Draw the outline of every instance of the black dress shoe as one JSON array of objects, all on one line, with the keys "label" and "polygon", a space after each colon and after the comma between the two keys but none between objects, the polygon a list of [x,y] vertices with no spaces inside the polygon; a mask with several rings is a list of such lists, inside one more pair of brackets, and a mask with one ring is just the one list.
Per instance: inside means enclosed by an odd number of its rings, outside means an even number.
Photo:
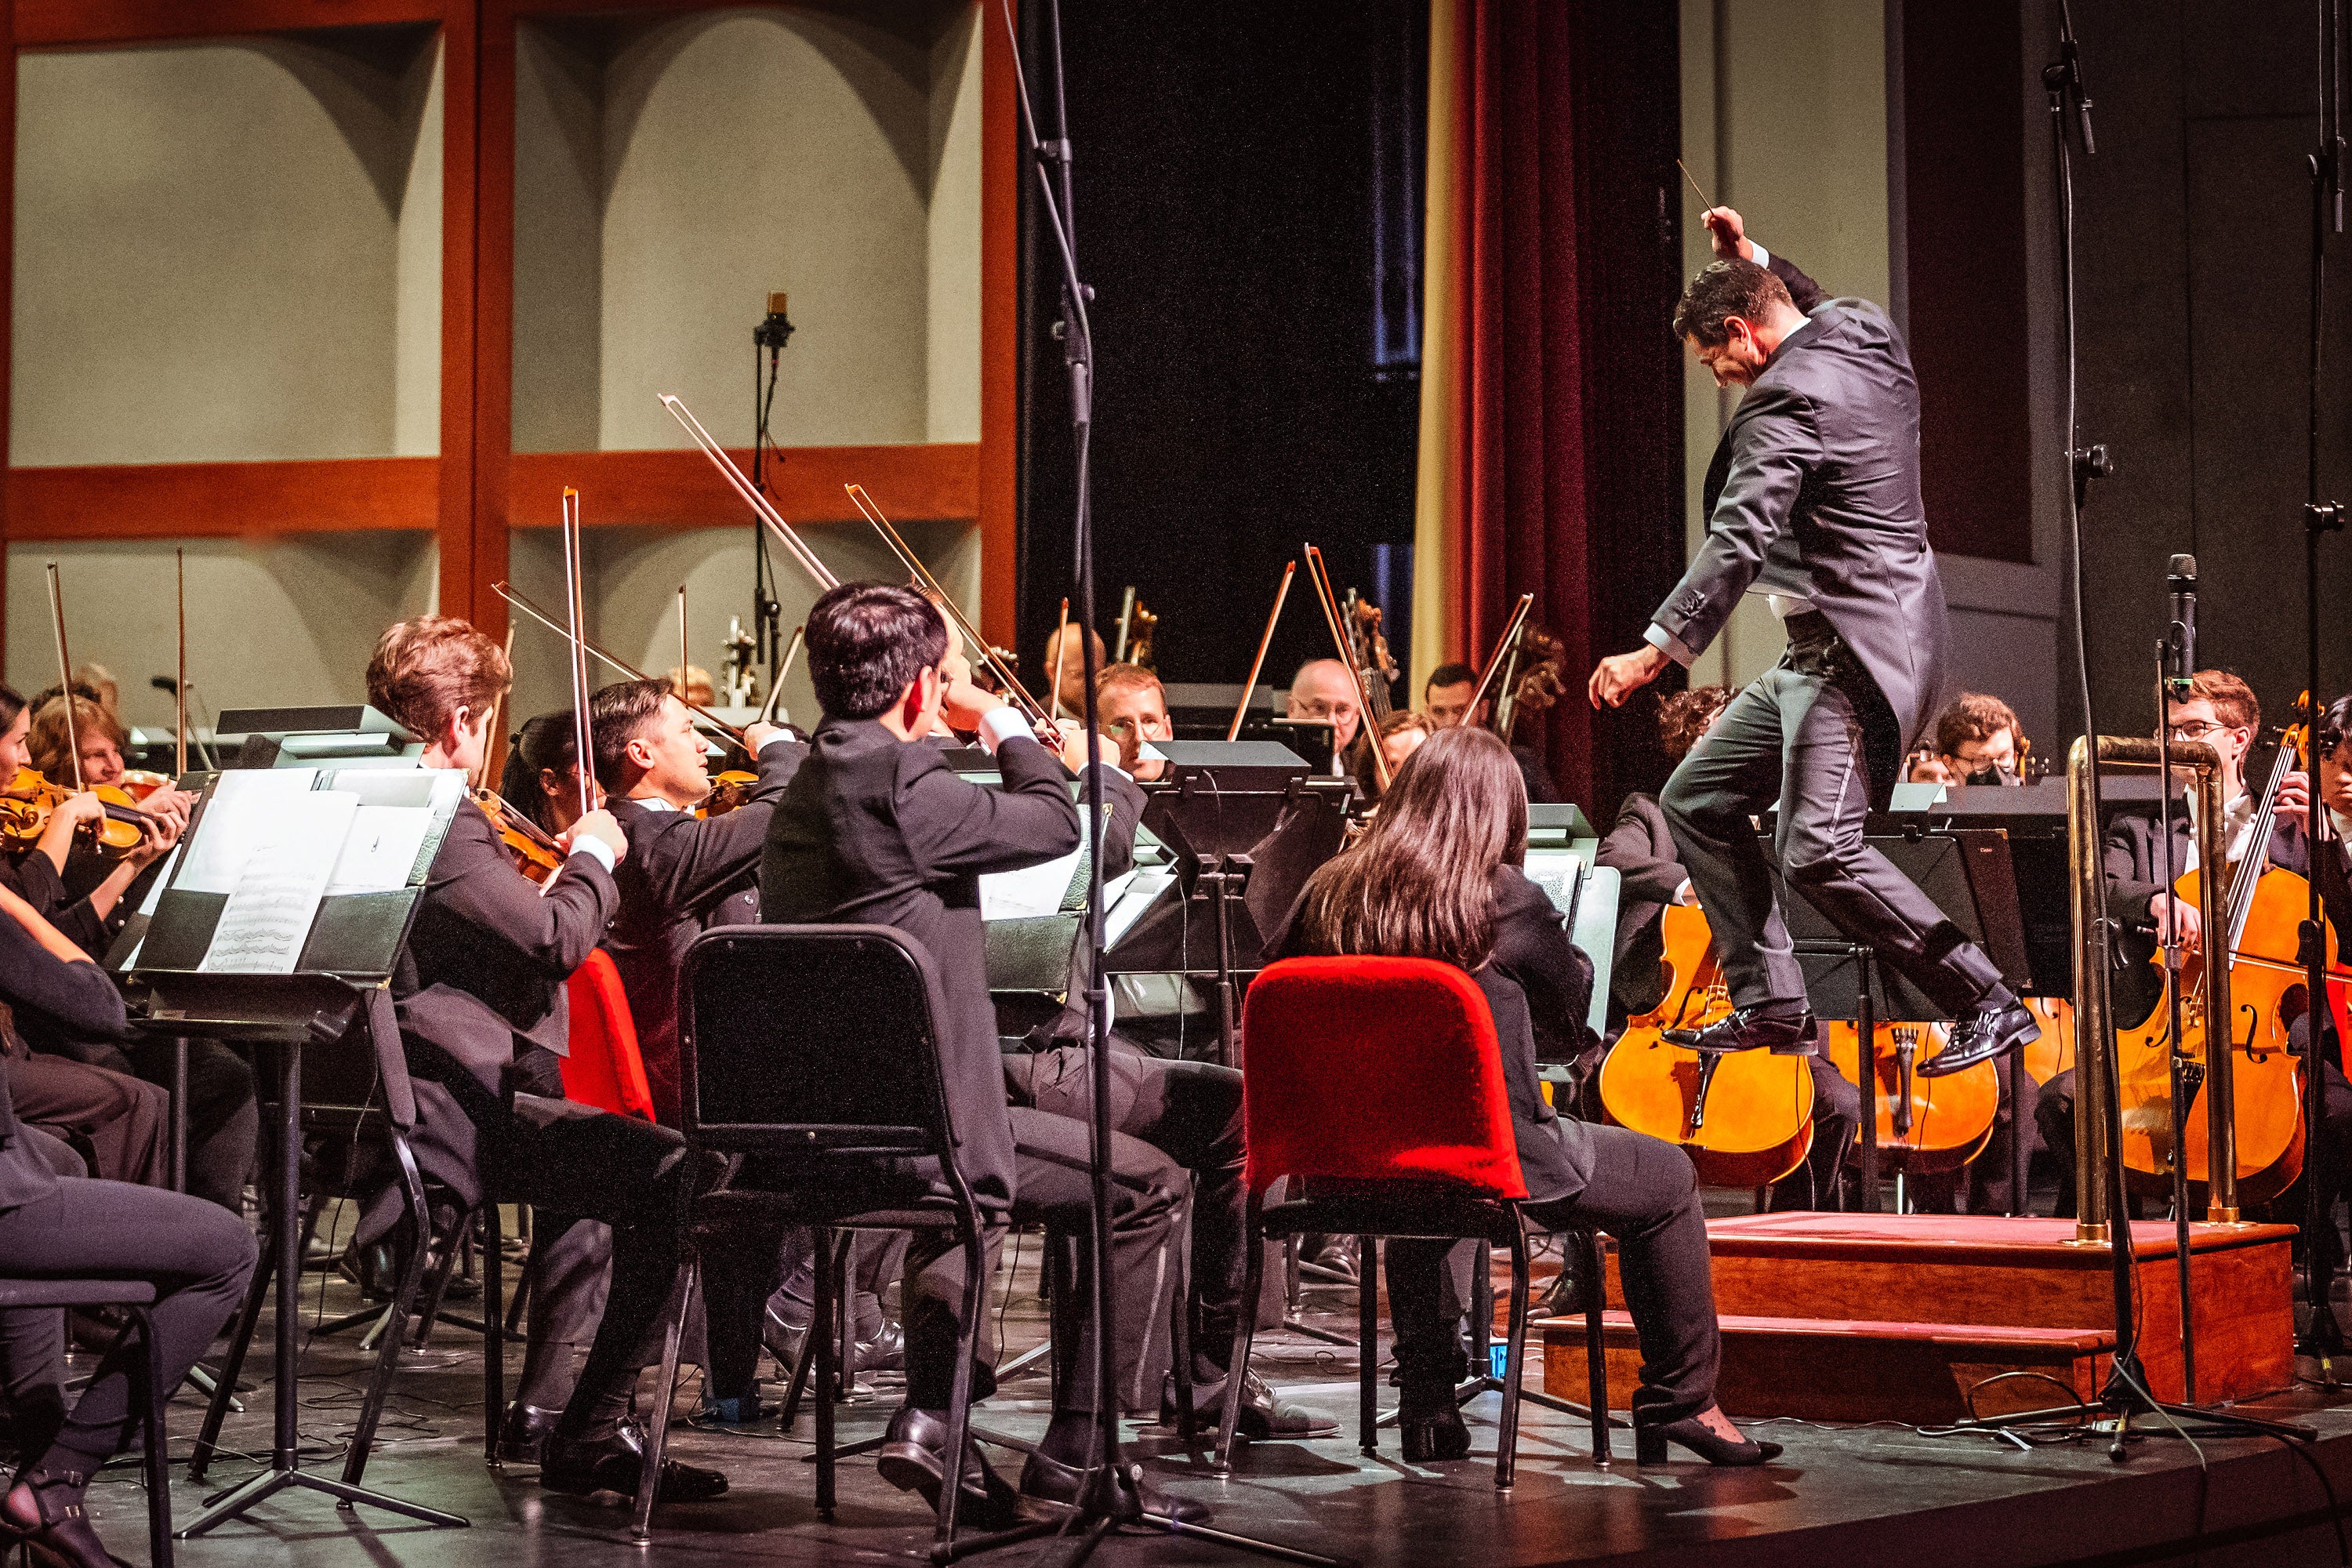
[{"label": "black dress shoe", "polygon": [[[569,1495],[586,1496],[604,1490],[633,1499],[638,1490],[644,1457],[642,1430],[634,1420],[623,1423],[610,1436],[570,1439],[551,1432],[542,1444],[540,1481],[544,1489]],[[665,1458],[656,1482],[656,1503],[707,1501],[726,1493],[729,1484],[724,1473]]]},{"label": "black dress shoe", "polygon": [[561,1414],[558,1409],[544,1409],[518,1401],[509,1406],[502,1422],[498,1448],[500,1462],[538,1466],[541,1462],[545,1440],[552,1434]]},{"label": "black dress shoe", "polygon": [[2003,992],[1999,999],[1981,1002],[1949,1026],[1945,1047],[1917,1065],[1915,1070],[1921,1077],[1934,1078],[1952,1074],[2038,1039],[2041,1028],[2033,1014],[2020,1000]]},{"label": "black dress shoe", "polygon": [[1672,1029],[1662,1032],[1666,1043],[1705,1054],[1726,1054],[1764,1047],[1775,1055],[1811,1056],[1818,1054],[1814,1016],[1809,1009],[1796,1012],[1751,1007],[1737,1009],[1727,1016],[1701,1029]]},{"label": "black dress shoe", "polygon": [[1356,1237],[1327,1237],[1312,1256],[1302,1256],[1302,1261],[1340,1277],[1352,1285],[1360,1280]]},{"label": "black dress shoe", "polygon": [[795,1324],[782,1317],[772,1304],[764,1312],[761,1328],[761,1342],[782,1367],[788,1370],[796,1365],[808,1331],[806,1323]]},{"label": "black dress shoe", "polygon": [[[1338,1432],[1338,1423],[1301,1405],[1283,1400],[1253,1371],[1244,1373],[1242,1400],[1236,1422],[1236,1433],[1253,1441],[1321,1437]],[[1211,1384],[1194,1384],[1192,1404],[1196,1420],[1202,1429],[1214,1427],[1220,1416],[1225,1391],[1223,1379]],[[1175,1399],[1173,1371],[1164,1376],[1159,1425],[1171,1429],[1178,1427],[1180,1416]]]},{"label": "black dress shoe", "polygon": [[873,1340],[858,1341],[856,1345],[856,1371],[903,1371],[905,1364],[905,1332],[902,1325],[896,1321],[885,1319]]},{"label": "black dress shoe", "polygon": [[[912,1406],[902,1406],[887,1426],[884,1446],[877,1452],[877,1469],[883,1479],[899,1489],[917,1491],[937,1513],[943,1489],[947,1423],[943,1417]],[[998,1477],[968,1437],[961,1468],[958,1524],[985,1531],[1004,1530],[1024,1521],[1019,1495]]]},{"label": "black dress shoe", "polygon": [[1470,1437],[1457,1408],[1449,1404],[1442,1410],[1426,1415],[1400,1416],[1399,1427],[1404,1461],[1413,1464],[1427,1464],[1457,1460],[1467,1457],[1470,1451]]},{"label": "black dress shoe", "polygon": [[[1083,1468],[1065,1463],[1040,1451],[1030,1454],[1022,1472],[1020,1492],[1024,1497],[1064,1508],[1076,1508],[1087,1475]],[[1171,1496],[1149,1484],[1142,1477],[1140,1467],[1131,1462],[1124,1484],[1132,1488],[1143,1512],[1183,1523],[1204,1524],[1212,1516],[1212,1510],[1202,1504]]]}]

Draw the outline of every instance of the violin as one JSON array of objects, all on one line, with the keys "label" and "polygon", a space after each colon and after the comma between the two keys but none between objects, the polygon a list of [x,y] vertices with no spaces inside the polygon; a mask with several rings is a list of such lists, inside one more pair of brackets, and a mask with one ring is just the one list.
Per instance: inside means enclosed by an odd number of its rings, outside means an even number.
[{"label": "violin", "polygon": [[118,782],[119,786],[133,804],[144,801],[150,795],[173,784],[173,780],[162,773],[145,770],[128,770],[120,775]]},{"label": "violin", "polygon": [[[2256,812],[2243,862],[2221,873],[2229,878],[2220,931],[2207,931],[2204,941],[2223,941],[2229,956],[2231,1016],[2222,1039],[2233,1055],[2232,1073],[2239,1191],[2242,1203],[2263,1203],[2286,1188],[2301,1171],[2305,1141],[2299,1060],[2288,1053],[2290,1026],[2307,1007],[2305,969],[2299,960],[2299,935],[2308,899],[2305,879],[2267,864],[2277,793],[2298,758],[2291,730],[2278,752]],[[2173,1041],[2168,1007],[2161,1007],[2140,1027],[2117,1031],[2117,1061],[2126,1170],[2149,1186],[2168,1185],[2172,1165],[2171,1075],[2176,1053],[2189,1102],[2183,1151],[2189,1183],[2200,1185],[2208,1179],[2209,1118],[2195,1107],[2206,1074],[2211,1022],[2206,1012],[2202,964],[2180,979],[2181,1038]],[[2192,906],[2199,901],[2202,867],[2178,878],[2173,896]],[[2326,963],[2333,969],[2338,952],[2332,927],[2326,933]],[[2160,947],[2150,961],[2160,967],[2165,955]]]},{"label": "violin", "polygon": [[1517,722],[1524,714],[1544,712],[1555,705],[1567,689],[1565,676],[1568,652],[1559,639],[1530,622],[1525,625],[1513,647],[1500,683],[1503,694],[1497,703],[1492,728],[1507,743],[1513,739]]},{"label": "violin", "polygon": [[695,815],[705,818],[720,816],[737,809],[747,803],[751,790],[757,786],[759,779],[755,773],[740,769],[727,769],[711,777],[711,788]]},{"label": "violin", "polygon": [[562,849],[537,822],[488,788],[473,789],[470,798],[490,821],[517,868],[535,883],[545,883],[562,868],[565,858]]},{"label": "violin", "polygon": [[[16,848],[30,847],[46,831],[52,813],[77,792],[49,781],[36,769],[24,765],[5,791],[0,793],[0,840]],[[100,850],[117,856],[139,847],[154,819],[135,808],[131,795],[111,784],[98,786],[93,792],[104,805],[104,818],[91,826]]]},{"label": "violin", "polygon": [[1701,1053],[1664,1041],[1664,1029],[1701,1027],[1728,1014],[1733,1007],[1705,915],[1696,907],[1675,905],[1662,911],[1663,967],[1666,972],[1665,995],[1656,1008],[1633,1017],[1601,1065],[1598,1091],[1610,1121],[1676,1143],[1690,1156],[1704,1184],[1754,1188],[1780,1180],[1801,1165],[1812,1143],[1813,1087],[1806,1058],[1758,1050],[1728,1054]]},{"label": "violin", "polygon": [[[1958,1170],[1980,1153],[1990,1138],[1999,1108],[1999,1080],[1994,1062],[1988,1060],[1945,1077],[1921,1077],[1916,1068],[1945,1047],[1948,1025],[1897,1021],[1875,1027],[1875,1138],[1881,1160],[1912,1176]],[[1829,1058],[1850,1082],[1861,1084],[1859,1029],[1851,1023],[1827,1022]]]},{"label": "violin", "polygon": [[1394,710],[1390,688],[1400,673],[1382,632],[1382,611],[1350,588],[1341,603],[1350,663],[1358,669],[1366,701],[1366,727],[1376,737]]}]

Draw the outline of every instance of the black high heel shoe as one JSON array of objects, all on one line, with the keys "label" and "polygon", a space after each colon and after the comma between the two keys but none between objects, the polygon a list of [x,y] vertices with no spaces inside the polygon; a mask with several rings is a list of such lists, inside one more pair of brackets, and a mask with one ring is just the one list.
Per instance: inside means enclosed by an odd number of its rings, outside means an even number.
[{"label": "black high heel shoe", "polygon": [[1645,1466],[1667,1463],[1669,1443],[1684,1447],[1714,1466],[1731,1468],[1760,1466],[1780,1456],[1783,1446],[1772,1442],[1748,1439],[1734,1442],[1720,1436],[1695,1416],[1663,1424],[1635,1424],[1636,1463]]},{"label": "black high heel shoe", "polygon": [[16,1479],[30,1489],[41,1523],[29,1527],[0,1515],[0,1543],[24,1545],[29,1560],[42,1568],[131,1568],[124,1561],[108,1552],[91,1528],[83,1506],[89,1478],[79,1473],[36,1469],[23,1472]]},{"label": "black high heel shoe", "polygon": [[1449,1405],[1441,1412],[1400,1417],[1399,1426],[1404,1461],[1413,1464],[1425,1464],[1465,1458],[1470,1450],[1470,1436],[1457,1409]]}]

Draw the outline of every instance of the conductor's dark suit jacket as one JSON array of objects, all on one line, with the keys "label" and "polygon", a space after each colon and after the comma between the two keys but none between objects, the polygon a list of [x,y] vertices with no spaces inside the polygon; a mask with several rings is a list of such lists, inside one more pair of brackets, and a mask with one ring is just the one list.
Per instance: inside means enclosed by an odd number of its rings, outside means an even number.
[{"label": "conductor's dark suit jacket", "polygon": [[772,923],[869,923],[895,927],[922,944],[939,976],[942,1064],[961,1171],[982,1205],[1003,1211],[1017,1194],[1013,1141],[995,1018],[988,990],[978,878],[1068,855],[1080,842],[1080,820],[1062,763],[1033,739],[1011,738],[995,753],[1003,786],[994,790],[961,779],[934,747],[902,742],[877,721],[826,718],[812,738],[811,751],[774,811],[760,873],[762,920]]},{"label": "conductor's dark suit jacket", "polygon": [[[1853,652],[1892,708],[1906,751],[1934,722],[1946,693],[1947,605],[1927,536],[1919,479],[1918,393],[1905,343],[1885,314],[1866,300],[1842,299],[1812,304],[1805,325],[1784,340],[1738,404],[1711,461],[1704,493],[1709,531],[1682,579],[1651,619],[1695,655],[1713,642],[1744,594],[1753,589],[1803,597],[1823,615]],[[1787,282],[1802,275],[1776,257],[1771,268]]]},{"label": "conductor's dark suit jacket", "polygon": [[623,984],[656,1111],[662,1121],[674,1126],[678,1121],[677,983],[685,953],[719,904],[754,882],[774,807],[809,752],[806,743],[782,738],[771,741],[757,757],[758,779],[745,801],[732,811],[709,818],[631,799],[610,800],[607,807],[627,836],[629,852],[614,871],[620,904],[604,942]]},{"label": "conductor's dark suit jacket", "polygon": [[1662,917],[1686,877],[1657,797],[1644,792],[1626,795],[1617,818],[1597,850],[1598,863],[1620,870],[1622,880],[1612,978],[1611,1025],[1621,1028],[1626,1016],[1650,1011],[1664,998],[1658,970],[1663,956]]}]

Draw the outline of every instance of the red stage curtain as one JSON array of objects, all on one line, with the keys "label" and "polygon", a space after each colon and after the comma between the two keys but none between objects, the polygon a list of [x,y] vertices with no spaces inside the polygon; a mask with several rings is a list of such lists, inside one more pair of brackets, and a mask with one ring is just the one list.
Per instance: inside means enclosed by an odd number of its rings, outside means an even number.
[{"label": "red stage curtain", "polygon": [[1595,658],[1630,647],[1683,562],[1680,368],[1668,323],[1680,270],[1674,159],[1680,137],[1675,23],[1671,7],[1563,5],[1519,0],[1440,0],[1435,24],[1454,26],[1452,58],[1455,234],[1431,237],[1453,247],[1448,431],[1450,487],[1440,542],[1451,560],[1425,564],[1444,573],[1449,650],[1475,665],[1487,659],[1521,593],[1534,593],[1533,619],[1565,645],[1570,696],[1543,720],[1522,722],[1517,739],[1543,749],[1564,795],[1596,813],[1612,810],[1624,789],[1655,785],[1654,707],[1644,700],[1623,714],[1594,715],[1580,695]]}]

